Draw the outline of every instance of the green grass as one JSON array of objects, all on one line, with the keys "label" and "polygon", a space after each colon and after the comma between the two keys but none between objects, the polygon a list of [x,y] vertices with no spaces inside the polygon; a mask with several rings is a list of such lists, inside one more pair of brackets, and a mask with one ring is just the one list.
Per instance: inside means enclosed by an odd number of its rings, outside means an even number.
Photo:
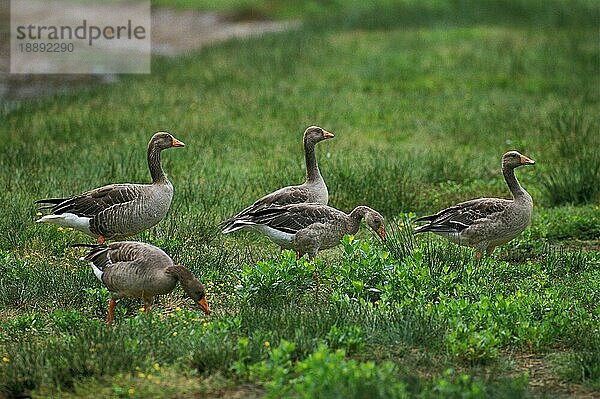
[{"label": "green grass", "polygon": [[[268,16],[306,15],[306,24],[298,31],[224,43],[180,59],[154,59],[152,75],[122,77],[118,83],[30,102],[5,104],[0,114],[0,231],[0,359],[0,397],[28,394],[39,397],[89,397],[91,391],[114,397],[233,396],[352,397],[549,397],[569,393],[596,394],[600,388],[599,357],[600,230],[598,137],[600,92],[597,4],[585,1],[517,2],[377,2],[367,6],[338,2],[255,2],[242,2]],[[35,224],[35,198],[73,194],[111,182],[148,180],[144,148],[152,132],[165,129],[186,143],[186,148],[164,151],[163,164],[176,189],[170,215],[156,227],[134,238],[158,245],[206,282],[214,315],[203,318],[178,291],[159,300],[151,317],[140,314],[138,301],[120,301],[114,328],[103,326],[108,296],[71,243],[92,241],[79,233]],[[317,154],[333,206],[345,210],[364,203],[384,213],[391,238],[384,246],[365,231],[345,239],[340,248],[323,252],[312,265],[254,235],[221,236],[216,224],[265,193],[303,179],[302,130],[313,123],[333,131],[337,137],[318,145]],[[503,152],[514,148],[536,160],[536,166],[518,169],[517,175],[536,203],[532,226],[489,258],[476,263],[471,250],[459,248],[433,236],[411,236],[411,218],[463,200],[481,196],[508,196],[498,165]],[[221,5],[239,11],[241,1]],[[526,373],[528,357],[539,361]],[[180,5],[204,8],[200,1]]]}]

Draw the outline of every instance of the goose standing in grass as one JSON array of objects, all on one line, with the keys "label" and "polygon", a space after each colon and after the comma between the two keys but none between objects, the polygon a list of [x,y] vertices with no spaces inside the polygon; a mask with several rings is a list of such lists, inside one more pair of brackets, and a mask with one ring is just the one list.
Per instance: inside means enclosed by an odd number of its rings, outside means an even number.
[{"label": "goose standing in grass", "polygon": [[511,200],[496,198],[482,198],[463,202],[443,210],[434,215],[417,218],[416,222],[424,221],[428,223],[416,229],[415,234],[429,231],[442,236],[457,244],[476,248],[477,259],[481,257],[484,252],[489,256],[497,246],[508,242],[524,231],[531,221],[533,202],[529,193],[522,188],[515,175],[514,169],[523,165],[534,165],[534,161],[516,151],[511,151],[504,154],[502,158],[502,172],[513,197]]},{"label": "goose standing in grass", "polygon": [[151,139],[148,145],[147,160],[153,184],[114,184],[101,187],[73,197],[37,200],[36,203],[43,204],[39,209],[49,209],[51,213],[40,218],[37,222],[50,223],[75,229],[96,238],[101,245],[107,239],[121,239],[138,233],[148,229],[160,222],[165,216],[169,210],[173,195],[173,187],[163,170],[161,165],[160,156],[162,150],[173,147],[183,147],[184,143],[180,141],[167,132],[157,132]]},{"label": "goose standing in grass", "polygon": [[244,225],[251,226],[285,249],[295,249],[298,259],[307,253],[309,259],[313,259],[320,250],[337,246],[344,235],[357,233],[362,219],[364,218],[367,225],[377,233],[381,239],[385,239],[384,218],[376,211],[366,206],[357,206],[352,212],[348,214],[326,205],[311,203],[264,207],[255,211],[250,212],[239,219],[236,228],[241,229]]},{"label": "goose standing in grass", "polygon": [[[285,205],[299,203],[317,203],[327,205],[328,201],[328,192],[327,187],[319,170],[315,154],[315,145],[320,142],[334,137],[333,133],[329,132],[318,126],[310,126],[305,130],[303,139],[305,156],[306,170],[306,179],[303,184],[294,186],[288,186],[280,189],[261,198],[234,216],[222,223],[223,233],[226,234],[239,229],[238,221],[244,219],[245,216],[260,209],[274,204],[281,205]],[[241,226],[248,227],[246,224]]]},{"label": "goose standing in grass", "polygon": [[206,297],[206,291],[204,285],[198,281],[188,269],[180,265],[175,265],[170,257],[160,249],[149,244],[123,241],[106,244],[91,245],[87,244],[74,244],[73,246],[91,247],[90,251],[82,260],[89,261],[96,277],[104,284],[111,294],[106,322],[110,325],[114,318],[114,309],[116,305],[116,300],[125,297],[140,298],[144,300],[144,311],[149,311],[153,300],[155,296],[170,293],[179,281],[184,291],[202,310],[206,314],[211,314]]}]

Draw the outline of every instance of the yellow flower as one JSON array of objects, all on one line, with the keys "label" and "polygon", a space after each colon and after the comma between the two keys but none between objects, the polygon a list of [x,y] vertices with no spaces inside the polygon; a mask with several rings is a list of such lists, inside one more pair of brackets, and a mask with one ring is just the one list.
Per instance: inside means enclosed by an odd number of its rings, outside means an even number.
[{"label": "yellow flower", "polygon": [[139,372],[138,375],[139,378],[145,378],[145,373],[141,372]]},{"label": "yellow flower", "polygon": [[145,308],[141,307],[140,309],[139,307],[139,312],[142,313],[145,311]]},{"label": "yellow flower", "polygon": [[65,229],[62,227],[58,227],[58,231],[62,231]]},{"label": "yellow flower", "polygon": [[177,334],[177,331],[176,331],[172,333],[172,336],[175,336],[173,337],[177,336],[178,332]]},{"label": "yellow flower", "polygon": [[71,231],[73,231],[75,229],[71,227],[67,227],[66,230]]},{"label": "yellow flower", "polygon": [[181,312],[181,308],[180,307],[176,307],[175,309],[177,312]]},{"label": "yellow flower", "polygon": [[154,370],[159,371],[160,369],[160,364],[158,363],[154,363],[153,366]]},{"label": "yellow flower", "polygon": [[10,361],[10,359],[9,358],[5,356],[6,357],[2,357],[2,361],[5,363],[11,362]]},{"label": "yellow flower", "polygon": [[36,216],[41,216],[44,214],[42,212],[38,212],[37,211]]},{"label": "yellow flower", "polygon": [[269,341],[265,341],[264,344],[265,347],[268,348],[270,347],[270,343]]},{"label": "yellow flower", "polygon": [[205,321],[203,324],[204,327],[207,327],[208,325],[207,321],[206,323]]},{"label": "yellow flower", "polygon": [[133,395],[135,394],[135,390],[134,388],[130,388],[129,390],[128,388],[128,393],[129,395]]}]

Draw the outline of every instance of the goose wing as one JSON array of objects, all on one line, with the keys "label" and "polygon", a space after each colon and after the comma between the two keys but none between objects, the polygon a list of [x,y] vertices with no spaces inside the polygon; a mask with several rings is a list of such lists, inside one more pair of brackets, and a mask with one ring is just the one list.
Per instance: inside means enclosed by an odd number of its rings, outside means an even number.
[{"label": "goose wing", "polygon": [[70,246],[77,247],[87,247],[91,250],[83,257],[80,259],[90,262],[95,268],[102,272],[104,271],[107,266],[113,263],[113,262],[110,256],[110,249],[108,245],[104,244],[93,245],[91,244],[73,244]]},{"label": "goose wing", "polygon": [[496,214],[503,212],[512,201],[508,200],[493,198],[481,198],[460,203],[454,206],[445,209],[434,215],[426,216],[416,219],[416,222],[426,221],[428,223],[416,229],[416,233],[429,231],[436,232],[459,232],[475,224],[480,223],[491,218]]},{"label": "goose wing", "polygon": [[124,262],[144,262],[152,258],[167,256],[164,252],[158,248],[141,242],[122,241],[108,244],[73,244],[74,247],[87,247],[92,249],[81,259],[93,263],[98,269],[103,270],[109,265]]},{"label": "goose wing", "polygon": [[288,186],[266,195],[255,202],[250,208],[258,208],[275,204],[284,205],[302,203],[307,202],[310,196],[310,191],[305,185],[300,185],[296,186]]},{"label": "goose wing", "polygon": [[224,231],[227,230],[233,226],[235,222],[250,214],[275,205],[287,205],[291,204],[304,203],[308,201],[310,197],[310,191],[305,185],[300,185],[296,186],[288,186],[268,194],[254,202],[254,203],[241,211],[237,214],[221,223],[221,226]]},{"label": "goose wing", "polygon": [[142,190],[142,186],[134,184],[114,184],[101,187],[73,197],[67,198],[42,199],[35,202],[39,204],[44,204],[39,207],[40,210],[46,209],[50,209],[53,214],[71,213],[78,216],[89,217],[93,217],[106,210],[116,205],[134,201],[140,197]]},{"label": "goose wing", "polygon": [[262,224],[283,232],[294,234],[303,229],[315,223],[327,223],[334,219],[339,218],[341,213],[329,207],[318,204],[295,204],[279,207],[277,206],[264,208],[249,214],[247,220],[252,224]]}]

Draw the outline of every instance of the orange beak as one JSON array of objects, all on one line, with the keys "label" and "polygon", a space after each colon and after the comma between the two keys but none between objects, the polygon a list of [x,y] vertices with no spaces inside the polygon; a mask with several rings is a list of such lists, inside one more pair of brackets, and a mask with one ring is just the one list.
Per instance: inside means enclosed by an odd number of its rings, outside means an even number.
[{"label": "orange beak", "polygon": [[377,231],[377,233],[382,240],[386,240],[387,236],[383,224]]},{"label": "orange beak", "polygon": [[183,147],[186,145],[181,141],[179,140],[174,137],[173,136],[172,146],[175,147]]},{"label": "orange beak", "polygon": [[334,134],[328,131],[324,130],[323,131],[323,136],[325,139],[329,139],[334,137]]},{"label": "orange beak", "polygon": [[521,164],[526,165],[531,165],[535,164],[535,161],[523,155],[521,155],[520,160]]},{"label": "orange beak", "polygon": [[206,299],[206,297],[205,297],[198,301],[198,304],[199,306],[206,315],[210,315],[211,311],[210,310],[209,305]]}]

